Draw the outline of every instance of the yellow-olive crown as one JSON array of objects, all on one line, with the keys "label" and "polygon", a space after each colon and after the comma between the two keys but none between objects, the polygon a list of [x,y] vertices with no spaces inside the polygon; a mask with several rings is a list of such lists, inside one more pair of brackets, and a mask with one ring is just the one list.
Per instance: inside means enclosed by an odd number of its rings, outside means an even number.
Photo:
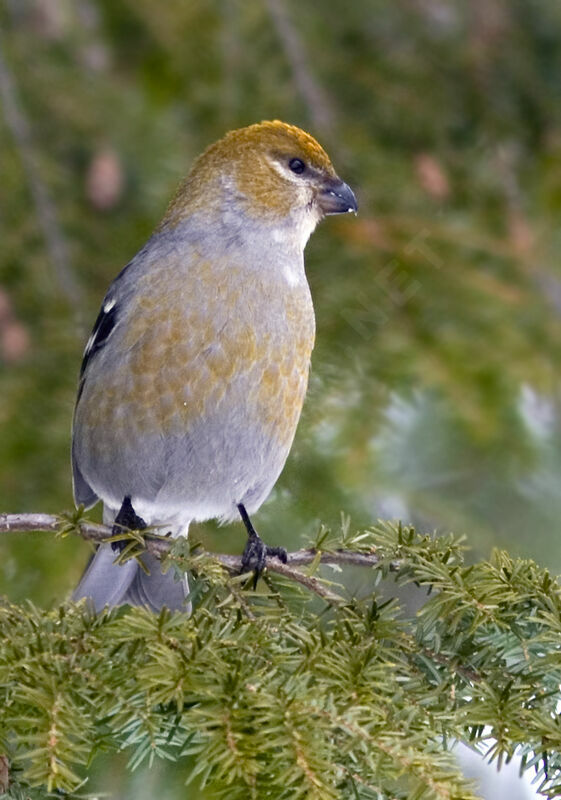
[{"label": "yellow-olive crown", "polygon": [[[187,215],[199,211],[221,211],[226,204],[235,204],[247,214],[257,217],[283,217],[300,208],[310,210],[318,193],[335,196],[330,187],[345,186],[338,177],[326,152],[312,136],[298,127],[275,120],[262,122],[228,132],[223,138],[211,145],[196,159],[190,172],[179,188],[167,211],[163,224],[175,224]],[[319,203],[316,210],[318,219],[326,213],[339,213],[343,211],[356,211],[356,202],[349,189],[351,199],[344,208],[325,208]]]}]

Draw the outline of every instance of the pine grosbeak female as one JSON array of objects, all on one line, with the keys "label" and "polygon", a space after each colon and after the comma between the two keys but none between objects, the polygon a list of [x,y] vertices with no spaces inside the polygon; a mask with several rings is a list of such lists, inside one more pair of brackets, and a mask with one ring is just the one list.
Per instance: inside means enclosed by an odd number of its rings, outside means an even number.
[{"label": "pine grosbeak female", "polygon": [[[230,522],[240,514],[249,532],[243,567],[260,571],[267,555],[284,556],[282,548],[266,548],[248,518],[266,499],[282,470],[293,441],[306,390],[315,332],[313,306],[304,270],[303,248],[321,217],[358,209],[352,190],[338,178],[325,151],[308,133],[288,124],[273,120],[230,132],[199,156],[151,238],[110,285],[84,353],[73,425],[72,461],[75,502],[89,507],[101,499],[104,505],[104,521],[118,531],[161,525],[174,535],[186,535],[190,522],[215,518]],[[89,598],[95,608],[124,603],[176,609],[183,606],[187,586],[161,571],[156,559],[148,556],[149,576],[132,559],[120,567],[110,545],[99,546],[73,596]]]}]

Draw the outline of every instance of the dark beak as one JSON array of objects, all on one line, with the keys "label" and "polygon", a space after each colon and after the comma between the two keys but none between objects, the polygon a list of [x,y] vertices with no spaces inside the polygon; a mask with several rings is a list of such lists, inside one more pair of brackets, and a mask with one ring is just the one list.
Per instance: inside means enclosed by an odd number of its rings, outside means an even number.
[{"label": "dark beak", "polygon": [[352,212],[356,213],[358,209],[357,201],[353,192],[349,186],[339,179],[335,178],[324,184],[317,197],[317,201],[319,206],[325,215],[329,215]]}]

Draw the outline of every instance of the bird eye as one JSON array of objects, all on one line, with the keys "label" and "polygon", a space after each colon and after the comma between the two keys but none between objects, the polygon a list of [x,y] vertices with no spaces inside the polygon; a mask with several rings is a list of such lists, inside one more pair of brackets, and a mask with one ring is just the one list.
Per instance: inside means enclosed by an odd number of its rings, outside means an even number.
[{"label": "bird eye", "polygon": [[291,171],[297,174],[302,174],[306,170],[306,166],[304,162],[300,159],[296,158],[292,158],[289,162],[289,167]]}]

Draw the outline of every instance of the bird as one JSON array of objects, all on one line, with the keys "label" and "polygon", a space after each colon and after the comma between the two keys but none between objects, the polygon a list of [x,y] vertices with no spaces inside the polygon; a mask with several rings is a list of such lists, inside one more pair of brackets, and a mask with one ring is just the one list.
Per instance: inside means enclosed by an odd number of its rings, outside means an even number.
[{"label": "bird", "polygon": [[[284,548],[265,546],[250,519],[268,497],[283,468],[293,441],[306,393],[315,332],[314,308],[304,266],[304,247],[319,221],[326,216],[358,211],[352,188],[339,178],[325,150],[309,132],[275,119],[230,131],[198,156],[150,238],[110,284],[84,352],[72,425],[72,472],[75,505],[87,508],[102,500],[104,521],[117,537],[124,530],[158,529],[176,537],[187,535],[190,523],[217,518],[221,524],[241,518],[249,535],[242,559],[242,570],[260,573],[269,557],[287,558]],[[73,600],[86,599],[96,611],[125,604],[182,611],[188,608],[188,582],[163,572],[156,557],[144,553],[145,571],[134,558],[119,564],[114,552],[123,542],[99,545],[74,592]]]}]

